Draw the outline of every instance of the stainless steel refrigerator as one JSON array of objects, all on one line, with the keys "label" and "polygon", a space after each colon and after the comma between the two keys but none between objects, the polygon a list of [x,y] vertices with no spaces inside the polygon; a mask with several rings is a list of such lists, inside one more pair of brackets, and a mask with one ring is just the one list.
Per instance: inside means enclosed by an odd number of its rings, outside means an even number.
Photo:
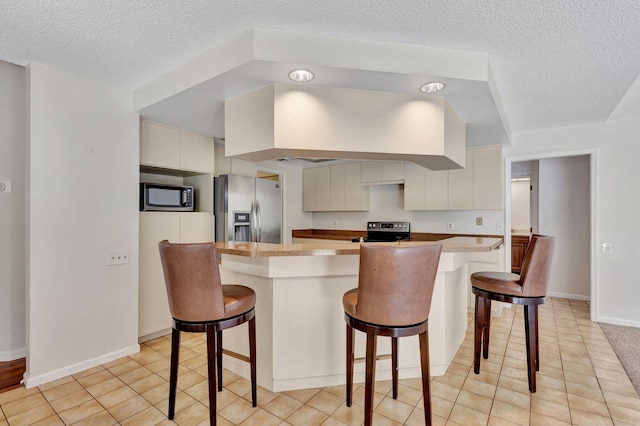
[{"label": "stainless steel refrigerator", "polygon": [[214,178],[215,241],[247,241],[271,243],[280,243],[282,228],[282,198],[280,182],[268,179],[236,175],[224,175]]}]

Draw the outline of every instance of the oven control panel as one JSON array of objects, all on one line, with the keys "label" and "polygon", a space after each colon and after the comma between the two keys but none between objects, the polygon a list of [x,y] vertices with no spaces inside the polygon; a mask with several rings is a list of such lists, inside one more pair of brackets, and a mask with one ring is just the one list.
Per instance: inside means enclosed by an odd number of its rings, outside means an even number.
[{"label": "oven control panel", "polygon": [[410,232],[410,222],[367,222],[367,231],[395,232],[396,233],[406,233]]}]

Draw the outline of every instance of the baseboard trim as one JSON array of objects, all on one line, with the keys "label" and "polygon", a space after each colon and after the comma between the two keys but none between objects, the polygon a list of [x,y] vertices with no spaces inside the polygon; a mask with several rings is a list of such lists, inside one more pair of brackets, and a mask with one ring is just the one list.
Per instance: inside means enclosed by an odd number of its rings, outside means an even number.
[{"label": "baseboard trim", "polygon": [[26,357],[26,348],[21,348],[16,350],[10,351],[4,351],[0,352],[0,362],[12,361],[18,359]]},{"label": "baseboard trim", "polygon": [[639,328],[640,328],[640,321],[634,321],[617,318],[607,317],[598,317],[597,322],[607,323],[610,324],[630,327]]},{"label": "baseboard trim", "polygon": [[589,301],[591,300],[589,296],[588,296],[573,294],[554,292],[547,292],[547,296],[550,297],[560,298],[567,299],[582,301]]},{"label": "baseboard trim", "polygon": [[138,343],[143,343],[172,333],[172,328],[168,328],[159,331],[142,336],[139,336],[138,341]]},{"label": "baseboard trim", "polygon": [[24,384],[27,389],[47,383],[94,367],[139,352],[141,347],[137,344],[95,358],[42,374],[31,377],[28,371],[24,374]]}]

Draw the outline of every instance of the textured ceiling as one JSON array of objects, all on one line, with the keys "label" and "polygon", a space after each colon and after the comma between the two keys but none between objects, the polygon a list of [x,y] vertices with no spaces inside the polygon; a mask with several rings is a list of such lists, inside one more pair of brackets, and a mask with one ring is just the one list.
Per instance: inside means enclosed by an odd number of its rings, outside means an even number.
[{"label": "textured ceiling", "polygon": [[404,1],[373,0],[312,2],[295,0],[235,0],[231,1],[135,0],[70,1],[0,0],[0,59],[22,65],[34,61],[117,86],[133,90],[151,82],[213,48],[223,45],[251,28],[264,28],[351,39],[389,42],[487,53],[510,130],[515,133],[539,129],[605,121],[610,117],[620,118],[640,113],[640,12],[639,0],[487,1],[408,0]]}]

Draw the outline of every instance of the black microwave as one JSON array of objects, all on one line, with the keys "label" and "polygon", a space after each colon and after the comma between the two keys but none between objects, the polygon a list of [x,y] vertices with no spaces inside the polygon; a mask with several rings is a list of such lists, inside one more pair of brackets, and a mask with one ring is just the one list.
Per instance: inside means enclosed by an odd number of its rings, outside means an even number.
[{"label": "black microwave", "polygon": [[193,186],[184,186],[150,183],[142,182],[140,185],[140,211],[194,211],[195,199],[195,192]]}]

